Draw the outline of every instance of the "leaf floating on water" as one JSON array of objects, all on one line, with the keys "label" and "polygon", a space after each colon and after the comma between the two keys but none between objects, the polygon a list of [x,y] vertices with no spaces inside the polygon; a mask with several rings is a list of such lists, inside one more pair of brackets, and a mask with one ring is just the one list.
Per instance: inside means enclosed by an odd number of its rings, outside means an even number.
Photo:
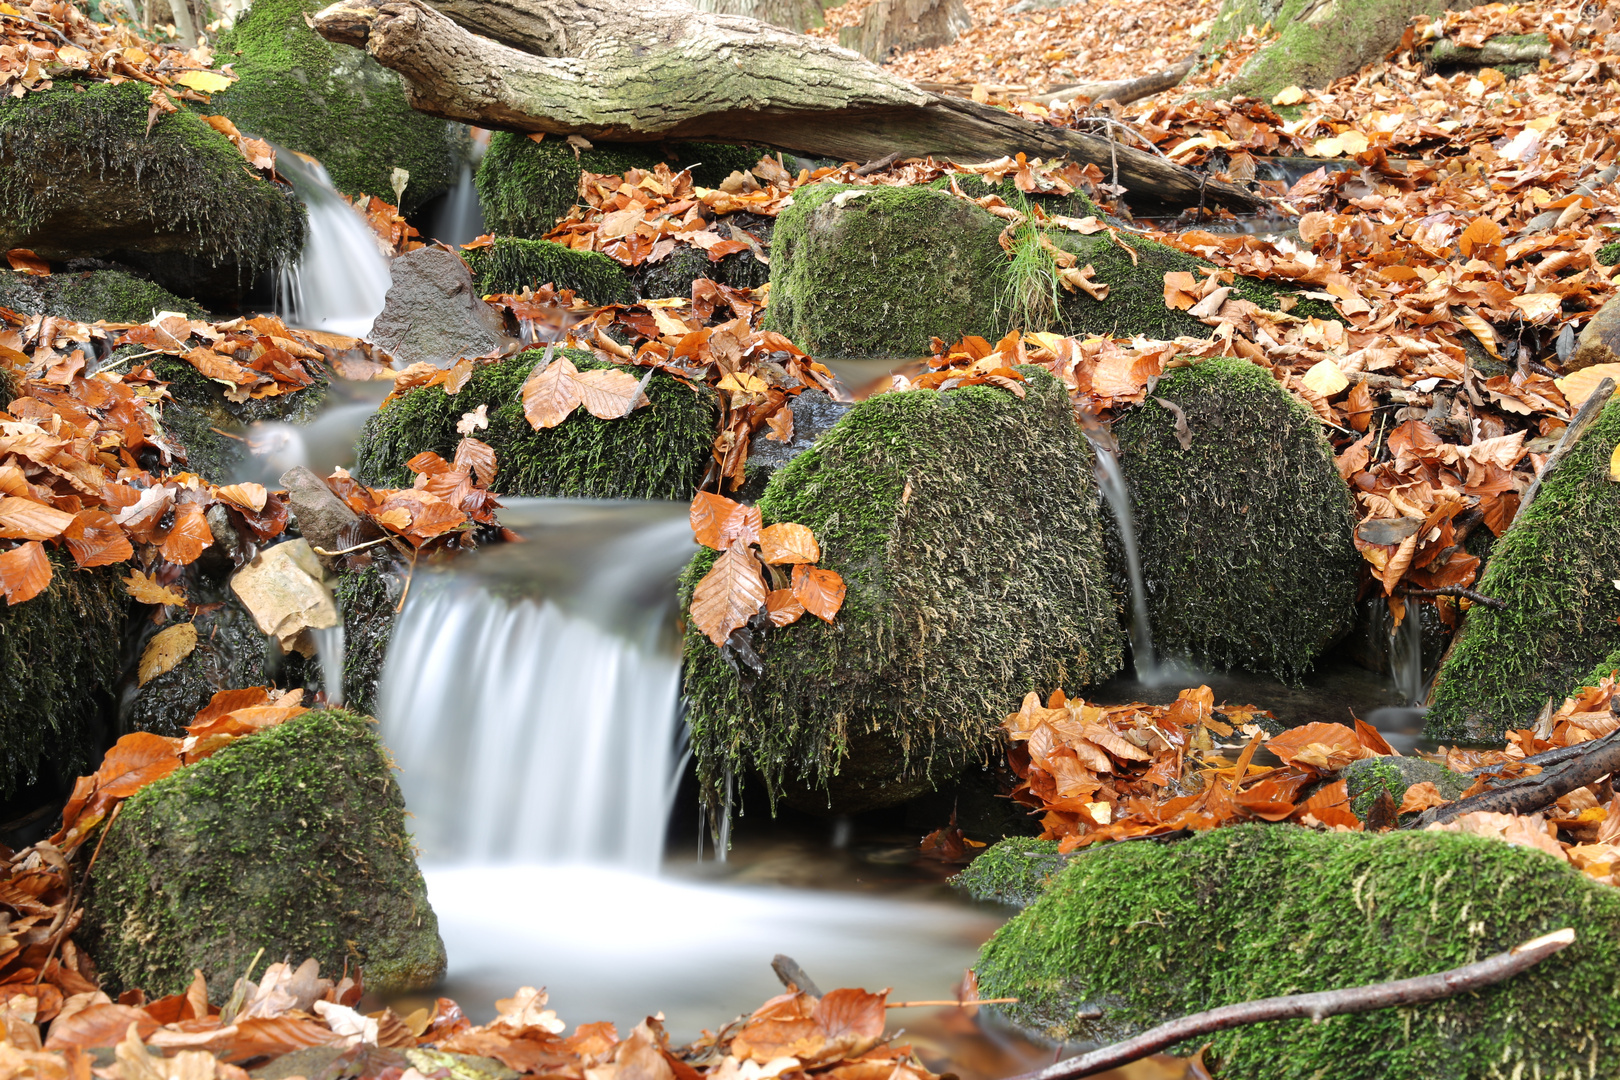
[{"label": "leaf floating on water", "polygon": [[775,565],[819,562],[821,553],[813,532],[806,526],[789,523],[768,526],[760,533],[759,540],[762,561]]},{"label": "leaf floating on water", "polygon": [[760,564],[746,545],[738,544],[727,549],[695,588],[691,608],[694,625],[717,646],[723,646],[732,632],[745,624],[765,604],[767,592],[761,573]]},{"label": "leaf floating on water", "polygon": [[830,623],[842,606],[846,592],[846,587],[841,575],[834,571],[801,563],[794,568],[792,579],[792,591],[808,612]]},{"label": "leaf floating on water", "polygon": [[173,669],[193,651],[198,641],[198,635],[194,622],[184,622],[167,627],[155,634],[148,643],[140,659],[137,673],[139,686],[143,686],[152,679]]},{"label": "leaf floating on water", "polygon": [[51,580],[52,568],[41,544],[36,541],[29,541],[9,551],[0,552],[0,591],[6,595],[8,604],[22,603],[36,596],[45,589]]}]

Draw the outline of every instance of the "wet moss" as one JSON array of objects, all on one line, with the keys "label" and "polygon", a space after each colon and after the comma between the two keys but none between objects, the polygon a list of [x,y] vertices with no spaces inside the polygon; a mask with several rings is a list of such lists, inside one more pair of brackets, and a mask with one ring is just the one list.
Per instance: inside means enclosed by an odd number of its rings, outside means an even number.
[{"label": "wet moss", "polygon": [[230,89],[215,95],[209,110],[226,114],[241,130],[321,160],[337,189],[352,196],[362,192],[395,203],[391,173],[397,166],[410,172],[400,209],[408,215],[455,186],[471,144],[465,127],[412,110],[401,77],[359,50],[325,41],[304,22],[305,15],[326,6],[318,0],[257,0],[215,50],[222,60],[230,60],[239,79]]},{"label": "wet moss", "polygon": [[1612,399],[1568,454],[1542,481],[1539,492],[1499,540],[1476,589],[1507,604],[1502,610],[1473,605],[1439,673],[1424,731],[1427,738],[1499,741],[1506,730],[1528,726],[1547,700],[1557,703],[1620,645],[1620,593],[1611,582],[1620,577],[1620,487],[1608,478],[1610,458],[1620,440],[1620,399]]},{"label": "wet moss", "polygon": [[1181,407],[1190,430],[1191,445],[1182,449],[1172,412],[1151,399],[1123,414],[1114,425],[1138,540],[1155,646],[1160,655],[1220,668],[1243,668],[1296,684],[1324,649],[1353,626],[1361,561],[1353,546],[1354,510],[1317,418],[1278,386],[1268,372],[1244,360],[1217,358],[1166,372],[1153,394]]},{"label": "wet moss", "polygon": [[500,237],[491,246],[463,252],[480,295],[521,292],[525,288],[553,284],[559,289],[569,289],[593,304],[628,303],[634,299],[624,268],[616,261],[602,253],[577,251],[550,241]]},{"label": "wet moss", "polygon": [[[995,745],[999,723],[1029,690],[1077,689],[1110,676],[1121,664],[1122,644],[1105,563],[1090,452],[1073,420],[1065,389],[1045,372],[1029,368],[1026,400],[989,386],[883,394],[856,405],[812,446],[773,474],[758,504],[766,522],[796,522],[815,531],[824,567],[838,571],[848,588],[844,604],[832,625],[808,616],[789,627],[757,631],[752,639],[764,672],[745,681],[694,628],[687,631],[685,684],[699,780],[712,793],[729,769],[737,778],[757,769],[773,792],[785,792],[799,805],[851,811],[895,803],[950,778]],[[682,576],[683,604],[715,556],[702,551]]]},{"label": "wet moss", "polygon": [[394,623],[395,607],[403,583],[375,561],[368,568],[343,574],[332,591],[343,615],[345,632],[344,697],[346,707],[368,715],[375,714],[381,676]]},{"label": "wet moss", "polygon": [[51,550],[52,580],[43,593],[26,602],[0,607],[0,747],[0,801],[46,774],[68,779],[89,771],[99,756],[113,716],[113,689],[118,676],[120,635],[129,604],[119,579],[123,566],[81,572],[63,550]]},{"label": "wet moss", "polygon": [[1440,971],[1473,962],[1558,928],[1574,927],[1576,944],[1506,983],[1442,1001],[1354,1015],[1255,1024],[1214,1035],[1206,1059],[1220,1078],[1378,1080],[1417,1076],[1430,1080],[1607,1075],[1620,1052],[1620,1004],[1614,974],[1620,964],[1620,894],[1539,851],[1455,833],[1319,833],[1292,826],[1256,824],[1206,831],[1177,844],[1121,843],[1089,849],[1071,860],[1042,896],[986,943],[976,967],[982,996],[1017,996],[1019,1004],[1001,1007],[1014,1021],[1046,1038],[1110,1042],[1177,1015],[1257,998],[1347,987]]},{"label": "wet moss", "polygon": [[107,987],[114,992],[139,986],[152,996],[183,991],[196,968],[204,971],[213,1001],[222,1000],[262,946],[268,960],[316,958],[327,975],[359,969],[369,990],[386,994],[428,988],[444,971],[445,953],[404,825],[404,806],[387,754],[369,720],[341,709],[312,712],[227,746],[212,757],[151,784],[126,801],[107,837],[91,878],[85,909],[85,940]]},{"label": "wet moss", "polygon": [[1363,758],[1351,763],[1343,772],[1352,812],[1365,823],[1383,795],[1387,793],[1394,807],[1398,808],[1411,785],[1427,782],[1434,784],[1441,795],[1450,800],[1457,798],[1473,784],[1471,778],[1453,771],[1438,763],[1415,757],[1387,757]]},{"label": "wet moss", "polygon": [[282,421],[296,424],[307,423],[317,415],[324,400],[329,380],[324,373],[311,385],[295,392],[237,402],[227,400],[227,386],[203,375],[188,363],[170,356],[161,356],[148,359],[154,373],[168,385],[168,390],[175,402],[244,424],[265,421]]},{"label": "wet moss", "polygon": [[1036,839],[1031,837],[1010,837],[986,849],[952,880],[952,884],[977,900],[1023,907],[1035,902],[1051,882],[1052,877],[1066,866],[1069,857],[1058,854],[1058,841]]},{"label": "wet moss", "polygon": [[191,318],[206,318],[207,312],[199,303],[179,297],[151,282],[122,271],[106,270],[55,273],[47,277],[36,277],[0,269],[0,305],[27,314],[49,314],[85,322],[147,322],[159,311],[181,312]]},{"label": "wet moss", "polygon": [[550,136],[537,143],[522,133],[496,132],[480,165],[476,182],[487,228],[498,234],[535,239],[543,238],[578,200],[580,174],[585,171],[606,175],[619,175],[631,168],[651,169],[661,161],[674,170],[693,165],[693,179],[699,186],[716,187],[733,171],[749,169],[758,163],[763,152],[754,148],[704,143],[675,144],[667,149],[659,143],[600,143],[578,152],[562,138]]},{"label": "wet moss", "polygon": [[[713,262],[702,249],[681,245],[667,257],[655,263],[644,263],[630,273],[635,293],[641,298],[691,297],[693,283],[701,277],[735,288],[757,288],[769,281],[769,267],[758,261],[750,251],[735,252]],[[723,220],[715,223],[718,231],[726,236]],[[755,224],[750,230],[757,235],[766,231]]]},{"label": "wet moss", "polygon": [[305,229],[304,212],[287,191],[250,170],[227,139],[187,109],[160,117],[148,134],[148,87],[132,79],[116,86],[108,83],[61,84],[51,91],[0,100],[0,241],[9,246],[31,246],[47,259],[108,255],[150,273],[169,287],[187,291],[181,283],[207,283],[224,268],[234,268],[238,288],[301,250]]},{"label": "wet moss", "polygon": [[1603,266],[1612,266],[1620,262],[1620,241],[1615,241],[1601,247],[1596,254],[1597,261]]},{"label": "wet moss", "polygon": [[[464,413],[486,405],[489,426],[477,435],[496,449],[498,470],[492,489],[508,495],[604,498],[690,499],[705,469],[718,422],[717,405],[711,390],[691,388],[662,372],[655,374],[645,390],[651,404],[620,420],[600,421],[581,409],[556,427],[539,432],[524,418],[520,388],[544,353],[533,349],[477,370],[463,389],[452,398],[440,386],[421,389],[385,406],[368,421],[356,449],[355,475],[370,485],[410,487],[415,477],[404,466],[413,455],[430,449],[449,459],[461,437],[454,427]],[[608,366],[580,350],[562,352],[581,370]],[[639,380],[644,369],[629,369]]]},{"label": "wet moss", "polygon": [[215,484],[229,483],[238,476],[249,457],[243,426],[223,408],[188,405],[177,401],[164,404],[160,421],[163,434],[184,451],[184,463],[175,463],[174,471],[190,471]]}]

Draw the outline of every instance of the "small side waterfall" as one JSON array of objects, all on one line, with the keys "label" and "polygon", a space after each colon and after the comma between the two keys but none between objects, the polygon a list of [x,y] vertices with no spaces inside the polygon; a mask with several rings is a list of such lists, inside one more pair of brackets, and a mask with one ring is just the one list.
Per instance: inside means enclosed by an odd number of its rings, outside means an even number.
[{"label": "small side waterfall", "polygon": [[602,863],[651,872],[658,866],[682,757],[677,726],[680,656],[673,632],[676,575],[695,550],[684,504],[570,500],[511,500],[501,519],[526,539],[465,558],[447,575],[419,572],[389,649],[378,708],[385,738],[397,760],[417,843],[429,860],[475,862]]},{"label": "small side waterfall", "polygon": [[277,170],[288,180],[308,211],[308,236],[297,266],[284,269],[278,285],[277,313],[290,325],[359,337],[367,333],[382,307],[391,280],[388,264],[369,225],[333,186],[324,166],[284,149],[277,149]]},{"label": "small side waterfall", "polygon": [[464,163],[461,168],[459,181],[433,219],[429,230],[433,238],[454,246],[471,242],[484,232],[485,225],[471,164]]},{"label": "small side waterfall", "polygon": [[1132,657],[1137,680],[1147,685],[1155,685],[1170,675],[1162,668],[1155,655],[1144,580],[1135,534],[1129,492],[1118,457],[1117,447],[1107,429],[1093,417],[1082,416],[1082,428],[1093,451],[1098,484],[1117,524],[1130,587],[1132,611],[1131,628]]}]

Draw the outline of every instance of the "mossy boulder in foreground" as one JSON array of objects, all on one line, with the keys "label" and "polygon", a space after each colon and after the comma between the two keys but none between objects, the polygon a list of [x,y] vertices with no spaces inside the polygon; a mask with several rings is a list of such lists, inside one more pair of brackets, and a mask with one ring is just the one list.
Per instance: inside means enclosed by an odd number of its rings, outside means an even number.
[{"label": "mossy boulder in foreground", "polygon": [[488,247],[465,250],[462,254],[471,272],[479,295],[519,293],[525,288],[537,288],[548,284],[575,292],[580,297],[594,304],[629,303],[634,299],[625,270],[616,260],[597,252],[577,251],[551,241],[501,237]]},{"label": "mossy boulder in foreground", "polygon": [[[356,449],[355,475],[368,485],[409,487],[415,479],[404,464],[420,452],[431,450],[450,460],[461,437],[455,426],[464,414],[487,405],[488,428],[475,433],[496,450],[498,471],[492,489],[506,495],[599,498],[690,499],[704,471],[716,430],[718,407],[711,390],[692,388],[661,372],[654,375],[645,390],[650,403],[619,420],[599,420],[581,408],[553,429],[535,430],[524,416],[520,389],[544,353],[532,349],[476,370],[462,390],[452,397],[440,386],[422,388],[386,405],[368,420]],[[580,350],[560,350],[581,370],[609,366]],[[646,369],[628,368],[639,380]]]},{"label": "mossy boulder in foreground", "polygon": [[158,118],[148,135],[149,87],[132,79],[116,86],[96,81],[79,88],[63,82],[50,91],[0,101],[0,249],[26,246],[52,262],[88,257],[113,259],[143,272],[167,289],[206,301],[238,299],[259,275],[301,251],[306,227],[303,210],[289,191],[252,170],[229,141],[195,114],[184,109]]},{"label": "mossy boulder in foreground", "polygon": [[1354,509],[1318,420],[1263,369],[1244,360],[1217,358],[1166,372],[1152,394],[1181,408],[1192,440],[1184,450],[1173,411],[1151,399],[1125,413],[1112,425],[1131,502],[1156,650],[1159,655],[1222,668],[1240,668],[1296,683],[1318,655],[1353,625],[1360,561],[1353,545]]},{"label": "mossy boulder in foreground", "polygon": [[1558,464],[1542,478],[1539,491],[1498,541],[1476,589],[1507,604],[1502,610],[1472,605],[1438,676],[1424,730],[1425,737],[1498,742],[1507,730],[1529,725],[1547,700],[1557,703],[1580,686],[1599,663],[1620,647],[1620,592],[1612,582],[1620,578],[1620,485],[1609,479],[1610,458],[1620,440],[1620,398],[1614,398]]},{"label": "mossy boulder in foreground", "polygon": [[1546,853],[1481,837],[1446,832],[1324,833],[1283,825],[1254,824],[1203,832],[1173,845],[1153,842],[1109,844],[1078,853],[1046,886],[1045,893],[987,942],[975,967],[982,996],[1020,998],[1005,1014],[1039,1036],[1091,1045],[1118,1040],[1177,1016],[1257,998],[1344,988],[1438,972],[1470,963],[1562,927],[1576,930],[1576,944],[1506,983],[1434,1003],[1324,1019],[1261,1023],[1214,1035],[1205,1059],[1222,1080],[1480,1080],[1484,1078],[1610,1076],[1620,1067],[1620,999],[1614,991],[1620,964],[1620,891],[1593,881]]},{"label": "mossy boulder in foreground", "polygon": [[239,80],[227,90],[213,96],[209,110],[224,113],[244,132],[317,158],[326,168],[336,188],[351,196],[364,193],[395,203],[391,172],[403,167],[410,175],[400,204],[407,215],[455,185],[470,144],[466,128],[411,109],[401,77],[360,50],[326,41],[307,25],[304,17],[326,5],[315,0],[256,0],[216,50],[222,60],[229,60]]},{"label": "mossy boulder in foreground", "polygon": [[99,757],[113,711],[113,689],[120,666],[120,635],[128,605],[120,579],[122,566],[81,572],[64,553],[52,552],[52,580],[44,592],[27,602],[0,607],[0,748],[0,801],[44,774],[67,780],[89,770]]},{"label": "mossy boulder in foreground", "polygon": [[[832,625],[808,615],[789,627],[762,630],[753,637],[763,673],[740,678],[710,641],[689,628],[686,643],[686,689],[700,780],[712,790],[729,766],[739,776],[754,768],[797,806],[845,812],[898,803],[952,776],[993,747],[1000,722],[1030,690],[1077,689],[1113,675],[1122,660],[1122,642],[1108,575],[1090,452],[1072,416],[1065,388],[1043,370],[1027,367],[1026,399],[992,386],[882,394],[857,405],[809,448],[773,474],[758,504],[766,524],[793,521],[814,530],[824,566],[843,575],[848,594]],[[686,598],[716,556],[702,551],[682,579]]]},{"label": "mossy boulder in foreground", "polygon": [[25,314],[49,314],[85,322],[146,322],[162,311],[179,312],[191,318],[204,318],[208,314],[200,304],[175,295],[151,282],[122,271],[106,270],[54,273],[43,278],[0,269],[0,305]]},{"label": "mossy boulder in foreground", "polygon": [[369,990],[386,994],[425,989],[444,973],[445,953],[404,825],[404,805],[386,753],[369,720],[339,709],[307,713],[262,733],[240,739],[206,760],[150,784],[127,801],[111,827],[90,881],[85,922],[90,949],[106,984],[116,991],[140,986],[151,996],[182,991],[199,967],[209,981],[211,999],[222,1000],[261,947],[271,960],[315,958],[327,974],[359,969]]},{"label": "mossy boulder in foreground", "polygon": [[521,133],[496,132],[479,167],[476,182],[486,225],[495,234],[542,239],[579,199],[580,174],[621,175],[630,168],[650,170],[662,162],[674,171],[691,165],[694,183],[715,188],[733,171],[750,169],[758,163],[764,151],[747,147],[701,143],[675,144],[669,147],[654,143],[601,143],[579,151],[562,137],[548,136],[538,142]]}]

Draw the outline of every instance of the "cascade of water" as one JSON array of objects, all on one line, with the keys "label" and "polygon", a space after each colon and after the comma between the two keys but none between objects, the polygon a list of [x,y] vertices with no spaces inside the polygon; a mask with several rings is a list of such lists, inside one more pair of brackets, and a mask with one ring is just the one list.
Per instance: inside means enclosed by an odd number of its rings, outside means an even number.
[{"label": "cascade of water", "polygon": [[1126,564],[1132,603],[1131,637],[1133,661],[1138,681],[1153,686],[1166,676],[1155,656],[1144,580],[1136,540],[1129,494],[1112,437],[1094,417],[1082,416],[1082,428],[1094,454],[1096,474],[1101,491],[1115,519]]},{"label": "cascade of water", "polygon": [[453,246],[471,242],[484,232],[485,225],[471,164],[463,163],[457,184],[442,207],[435,215],[429,230],[433,238]]},{"label": "cascade of water", "polygon": [[418,845],[434,860],[610,863],[647,872],[657,869],[681,763],[676,730],[680,659],[673,636],[674,578],[695,550],[684,505],[628,501],[511,500],[501,518],[527,540],[486,550],[433,581],[419,577],[389,645],[379,704],[384,736],[398,761]]},{"label": "cascade of water", "polygon": [[341,706],[344,701],[345,629],[341,622],[334,627],[312,630],[323,679],[323,688],[328,706]]},{"label": "cascade of water", "polygon": [[364,336],[381,310],[391,280],[388,263],[367,223],[333,186],[324,166],[281,148],[277,154],[277,170],[288,180],[308,211],[308,235],[297,265],[283,270],[278,286],[277,311],[288,324],[356,336]]},{"label": "cascade of water", "polygon": [[[1407,706],[1420,706],[1426,695],[1426,681],[1424,676],[1423,633],[1417,605],[1409,603],[1400,625],[1388,631],[1388,653],[1391,676],[1397,691]],[[1394,622],[1387,615],[1385,621]]]}]

